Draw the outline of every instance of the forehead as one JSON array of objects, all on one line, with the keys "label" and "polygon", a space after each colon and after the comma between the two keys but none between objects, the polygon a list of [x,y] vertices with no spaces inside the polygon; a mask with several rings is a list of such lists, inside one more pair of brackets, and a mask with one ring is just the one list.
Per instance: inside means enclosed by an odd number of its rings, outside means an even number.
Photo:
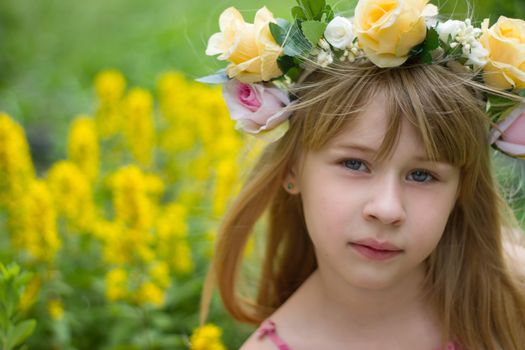
[{"label": "forehead", "polygon": [[405,147],[412,150],[416,153],[425,155],[425,149],[419,131],[408,120],[402,116],[398,117],[393,116],[388,109],[388,105],[383,94],[379,94],[371,98],[362,112],[354,118],[346,122],[338,133],[330,140],[326,143],[326,148],[343,148],[347,145],[359,145],[374,150],[378,150],[385,147],[388,148],[381,151],[384,157],[395,148],[400,141]]}]

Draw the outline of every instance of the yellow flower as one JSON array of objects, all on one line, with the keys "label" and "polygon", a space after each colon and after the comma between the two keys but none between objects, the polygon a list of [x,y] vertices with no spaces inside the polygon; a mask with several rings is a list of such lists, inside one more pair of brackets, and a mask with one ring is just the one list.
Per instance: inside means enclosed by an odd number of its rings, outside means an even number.
[{"label": "yellow flower", "polygon": [[63,316],[64,312],[63,303],[58,299],[53,299],[49,301],[47,305],[47,309],[49,314],[53,320],[60,320]]},{"label": "yellow flower", "polygon": [[157,85],[157,90],[160,110],[165,119],[169,122],[176,122],[179,117],[181,109],[192,102],[188,98],[188,89],[191,88],[189,83],[180,72],[166,72],[160,75]]},{"label": "yellow flower", "polygon": [[193,269],[193,264],[191,252],[191,249],[187,241],[180,241],[173,247],[172,258],[172,263],[174,271],[179,274],[186,274],[190,273]]},{"label": "yellow flower", "polygon": [[142,305],[150,304],[160,308],[164,303],[165,299],[165,291],[161,288],[155,284],[151,282],[144,282],[139,288],[136,293],[135,298],[138,304]]},{"label": "yellow flower", "polygon": [[115,70],[107,70],[99,73],[95,79],[95,89],[98,99],[98,105],[95,117],[98,133],[102,138],[106,138],[112,136],[120,131],[123,121],[121,102],[126,86],[126,82],[122,74]]},{"label": "yellow flower", "polygon": [[223,215],[229,201],[240,189],[237,175],[240,173],[234,158],[233,160],[224,160],[219,162],[216,167],[217,169],[217,174],[215,184],[215,190],[213,198],[213,214],[218,217]]},{"label": "yellow flower", "polygon": [[136,165],[131,165],[122,168],[112,175],[109,180],[113,195],[113,200],[116,217],[116,221],[121,223],[127,227],[141,230],[145,230],[151,228],[155,215],[157,204],[157,197],[162,193],[163,187],[161,179],[152,175],[145,175]]},{"label": "yellow flower", "polygon": [[221,340],[222,330],[215,325],[211,324],[207,324],[194,330],[190,338],[190,350],[226,350],[225,346],[222,344]]},{"label": "yellow flower", "polygon": [[129,92],[125,100],[125,124],[124,129],[128,146],[136,160],[140,162],[142,165],[149,166],[151,162],[153,149],[155,141],[154,138],[155,134],[153,122],[153,98],[149,92],[140,88],[135,88]]},{"label": "yellow flower", "polygon": [[52,166],[47,175],[47,180],[55,201],[56,208],[60,214],[64,215],[71,227],[75,229],[86,230],[90,229],[95,217],[95,209],[91,186],[84,172],[79,169],[76,164],[69,161],[60,161]]},{"label": "yellow flower", "polygon": [[10,207],[8,218],[10,227],[13,235],[13,242],[15,246],[27,251],[33,259],[38,261],[51,262],[54,258],[61,245],[61,242],[57,231],[56,220],[56,212],[51,194],[46,183],[40,180],[34,180],[28,188],[28,192],[19,198],[16,206]]},{"label": "yellow flower", "polygon": [[168,260],[176,273],[181,274],[189,273],[193,270],[193,266],[191,249],[187,240],[188,231],[187,218],[187,208],[177,203],[172,203],[165,207],[157,221],[157,236],[158,240],[157,245],[157,251],[162,258]]},{"label": "yellow flower", "polygon": [[163,288],[169,287],[171,280],[170,275],[170,271],[169,267],[167,263],[163,261],[160,261],[155,263],[151,266],[149,270],[149,274],[154,282]]},{"label": "yellow flower", "polygon": [[277,64],[277,58],[281,55],[282,51],[281,47],[276,43],[269,29],[269,22],[276,22],[271,12],[265,7],[257,11],[255,18],[254,24],[246,23],[238,10],[231,6],[221,14],[219,21],[221,31],[212,35],[209,40],[206,55],[213,55],[220,54],[219,60],[227,60],[232,63],[227,67],[227,73],[230,78],[234,77],[242,82],[249,83],[261,81],[267,81],[283,74]]},{"label": "yellow flower", "polygon": [[428,0],[360,0],[355,10],[354,25],[360,46],[365,52],[368,58],[376,65],[380,67],[394,67],[403,64],[408,58],[409,53],[412,48],[424,41],[426,34],[425,13],[431,6],[434,11],[436,6],[427,5]]},{"label": "yellow flower", "polygon": [[90,181],[94,181],[98,175],[99,167],[99,160],[100,154],[98,140],[95,122],[92,118],[85,116],[77,116],[73,122],[70,128],[68,139],[68,156],[70,160],[74,162]]},{"label": "yellow flower", "polygon": [[31,159],[28,145],[23,128],[6,114],[0,112],[0,205],[17,206],[16,199],[25,191],[32,181],[35,175],[33,166]]},{"label": "yellow flower", "polygon": [[114,268],[107,273],[105,278],[106,288],[106,298],[111,301],[121,300],[125,300],[128,295],[127,287],[128,275],[126,270],[122,268]]},{"label": "yellow flower", "polygon": [[118,101],[123,95],[126,86],[126,82],[124,77],[119,71],[115,70],[106,70],[99,73],[95,78],[95,89],[97,96],[101,101],[110,102]]},{"label": "yellow flower", "polygon": [[518,19],[512,19],[501,16],[498,20],[496,24],[489,28],[489,19],[485,19],[482,24],[483,35],[481,36],[480,41],[484,48],[489,51],[489,55],[488,62],[484,69],[484,79],[487,84],[498,89],[521,89],[525,88],[525,21]]}]

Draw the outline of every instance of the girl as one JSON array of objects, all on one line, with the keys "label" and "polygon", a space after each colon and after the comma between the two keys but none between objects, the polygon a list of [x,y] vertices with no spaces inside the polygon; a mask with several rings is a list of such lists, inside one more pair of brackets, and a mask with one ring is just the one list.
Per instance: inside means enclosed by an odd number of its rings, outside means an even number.
[{"label": "girl", "polygon": [[[267,146],[223,221],[203,297],[203,318],[211,295],[212,285],[216,284],[225,306],[235,319],[260,326],[243,345],[242,350],[263,349],[494,349],[517,350],[525,348],[525,266],[520,232],[511,211],[498,192],[491,165],[489,138],[490,120],[485,112],[483,90],[497,91],[473,80],[473,74],[455,71],[445,65],[451,59],[424,64],[396,52],[403,62],[386,67],[381,54],[367,50],[364,38],[354,61],[342,60],[338,63],[315,60],[301,63],[302,73],[297,82],[287,89],[296,102],[279,99],[286,107],[270,119],[288,122],[286,133]],[[265,234],[266,247],[254,300],[238,294],[238,275],[246,242],[264,213],[268,213]],[[234,87],[238,100],[254,113],[266,106],[264,96],[278,96],[277,92],[260,91],[262,101],[254,100],[245,77],[235,75],[235,67],[229,66],[225,97],[233,117],[236,112],[227,92],[234,78],[242,82]],[[254,133],[277,129],[270,121],[254,132],[247,122],[237,118],[239,127]],[[315,55],[324,50],[336,57],[335,43],[321,41]],[[362,13],[365,1],[359,1],[356,17]],[[359,37],[344,47],[347,53]]]}]

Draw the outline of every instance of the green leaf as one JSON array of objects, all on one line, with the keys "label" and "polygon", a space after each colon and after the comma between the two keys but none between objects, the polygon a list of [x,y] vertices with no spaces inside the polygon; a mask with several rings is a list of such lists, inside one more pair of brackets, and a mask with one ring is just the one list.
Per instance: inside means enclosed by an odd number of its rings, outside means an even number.
[{"label": "green leaf", "polygon": [[214,84],[223,84],[228,81],[229,81],[229,78],[227,74],[225,69],[221,69],[223,70],[220,70],[214,74],[196,79],[194,80],[201,83],[216,85]]},{"label": "green leaf", "polygon": [[312,48],[312,46],[308,40],[304,36],[300,28],[299,21],[296,20],[290,27],[285,38],[283,45],[283,50],[285,55],[293,57],[298,56],[305,56],[309,53]]},{"label": "green leaf", "polygon": [[418,61],[427,64],[431,64],[433,59],[432,52],[439,47],[439,36],[437,32],[433,27],[427,31],[427,35],[424,41],[420,44],[411,49],[409,56],[412,61]]},{"label": "green leaf", "polygon": [[303,9],[299,6],[296,6],[292,8],[292,17],[297,20],[306,20],[307,18],[305,13]]},{"label": "green leaf", "polygon": [[297,0],[298,5],[303,11],[306,20],[320,20],[326,5],[325,0]]},{"label": "green leaf", "polygon": [[312,14],[315,19],[320,20],[326,5],[326,1],[324,0],[309,0],[310,10]]},{"label": "green leaf", "polygon": [[487,103],[488,108],[499,108],[505,109],[513,106],[518,102],[510,100],[507,98],[495,95],[489,95],[488,98],[488,105]]},{"label": "green leaf", "polygon": [[282,46],[285,38],[286,36],[286,30],[278,25],[278,24],[271,22],[269,24],[270,31],[274,39],[278,45]]},{"label": "green leaf", "polygon": [[297,66],[295,62],[293,57],[284,55],[282,56],[281,56],[277,59],[277,63],[281,71],[285,74],[292,68]]},{"label": "green leaf", "polygon": [[287,76],[293,81],[297,81],[303,70],[300,68],[296,66],[287,71]]},{"label": "green leaf", "polygon": [[427,31],[427,35],[425,41],[425,50],[429,51],[433,51],[439,47],[439,35],[435,28],[431,28]]},{"label": "green leaf", "polygon": [[409,56],[413,58],[415,58],[421,55],[423,55],[422,54],[424,50],[424,46],[421,44],[411,49]]},{"label": "green leaf", "polygon": [[24,342],[33,332],[36,326],[36,322],[33,318],[29,320],[26,320],[21,322],[15,326],[13,330],[9,336],[7,348],[11,349]]},{"label": "green leaf", "polygon": [[306,21],[301,24],[303,34],[313,46],[316,46],[322,37],[328,24],[317,21]]},{"label": "green leaf", "polygon": [[525,98],[525,89],[520,90],[518,91],[518,95]]},{"label": "green leaf", "polygon": [[425,64],[432,64],[432,56],[430,52],[429,51],[425,51],[421,54],[420,58],[421,62]]},{"label": "green leaf", "polygon": [[325,18],[324,22],[327,23],[328,23],[334,19],[335,15],[333,9],[328,5],[327,4],[323,12],[325,14]]}]

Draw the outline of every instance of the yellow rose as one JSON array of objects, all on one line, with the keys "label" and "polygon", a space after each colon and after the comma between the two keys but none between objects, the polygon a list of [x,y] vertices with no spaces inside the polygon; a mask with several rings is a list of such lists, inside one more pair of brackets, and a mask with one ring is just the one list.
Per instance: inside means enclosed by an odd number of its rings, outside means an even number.
[{"label": "yellow rose", "polygon": [[269,80],[283,75],[277,64],[277,58],[282,54],[282,49],[275,41],[269,29],[269,22],[276,22],[271,12],[265,7],[257,11],[254,23],[246,23],[238,10],[231,6],[221,14],[219,21],[221,31],[212,35],[209,40],[206,55],[212,55],[221,54],[217,59],[231,61],[227,68],[227,73],[230,78],[235,78],[244,83],[251,83]]},{"label": "yellow rose", "polygon": [[498,20],[496,24],[489,28],[489,20],[485,19],[482,25],[483,34],[480,38],[480,42],[489,53],[488,62],[484,69],[484,79],[487,84],[498,89],[509,89],[514,88],[521,89],[525,88],[525,21],[517,19],[512,19],[501,16]]},{"label": "yellow rose", "polygon": [[427,5],[428,0],[360,0],[355,10],[354,23],[360,47],[364,50],[368,58],[376,65],[380,67],[393,67],[401,65],[408,59],[410,50],[417,45],[423,42],[426,36],[426,30],[425,16],[437,15],[437,8],[433,5]]}]

